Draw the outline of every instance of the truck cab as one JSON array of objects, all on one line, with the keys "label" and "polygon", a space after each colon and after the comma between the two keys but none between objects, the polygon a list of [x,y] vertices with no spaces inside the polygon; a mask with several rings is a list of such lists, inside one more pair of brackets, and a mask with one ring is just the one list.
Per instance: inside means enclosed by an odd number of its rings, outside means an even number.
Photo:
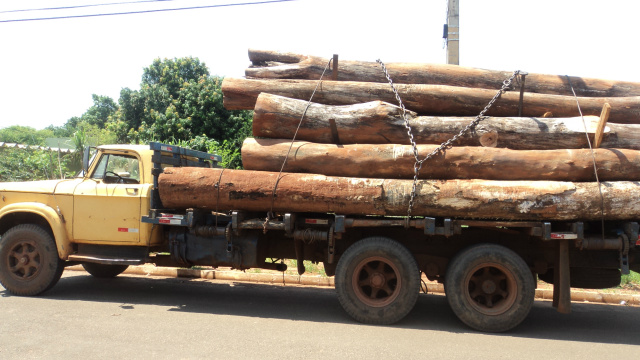
[{"label": "truck cab", "polygon": [[91,160],[86,157],[82,172],[76,178],[57,180],[0,183],[0,233],[2,237],[2,251],[3,268],[0,272],[0,281],[9,290],[21,295],[35,295],[54,285],[65,266],[81,263],[96,276],[120,273],[130,265],[141,264],[148,260],[149,249],[163,243],[162,232],[152,224],[143,222],[142,217],[148,213],[152,202],[151,196],[154,185],[154,153],[158,159],[166,158],[167,165],[160,163],[155,167],[170,166],[188,161],[191,166],[216,166],[219,156],[153,142],[151,145],[107,145],[97,147]]}]

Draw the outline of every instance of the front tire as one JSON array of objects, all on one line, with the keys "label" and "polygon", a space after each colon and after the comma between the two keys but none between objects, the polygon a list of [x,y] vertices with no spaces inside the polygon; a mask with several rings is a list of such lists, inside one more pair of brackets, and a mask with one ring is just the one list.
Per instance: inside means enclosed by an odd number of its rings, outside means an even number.
[{"label": "front tire", "polygon": [[9,229],[2,237],[0,241],[0,283],[12,294],[24,296],[31,296],[40,294],[52,288],[59,280],[64,269],[64,262],[59,258],[55,242],[51,235],[39,226],[31,224],[22,224]]},{"label": "front tire", "polygon": [[415,259],[408,249],[399,243],[388,238],[380,237],[370,237],[359,241],[349,247],[341,257],[336,268],[335,285],[339,301],[346,312],[357,321],[369,324],[392,324],[404,318],[413,308],[417,300],[420,284],[420,273]]},{"label": "front tire", "polygon": [[461,321],[473,329],[488,332],[501,332],[509,330],[517,326],[526,318],[533,304],[535,293],[535,285],[529,268],[519,255],[506,247],[490,244],[483,244],[474,246],[464,250],[453,258],[446,272],[445,283],[445,290],[450,307]]},{"label": "front tire", "polygon": [[91,263],[83,263],[82,265],[85,270],[90,274],[95,277],[100,278],[112,278],[124,272],[128,267],[128,265],[114,265]]}]

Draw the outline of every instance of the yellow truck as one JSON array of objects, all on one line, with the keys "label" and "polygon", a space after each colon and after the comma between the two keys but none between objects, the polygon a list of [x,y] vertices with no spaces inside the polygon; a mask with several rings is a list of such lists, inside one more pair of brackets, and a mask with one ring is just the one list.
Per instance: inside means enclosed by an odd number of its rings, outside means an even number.
[{"label": "yellow truck", "polygon": [[640,270],[638,222],[630,221],[585,223],[575,222],[499,221],[423,217],[409,221],[400,218],[326,213],[278,213],[265,220],[265,214],[225,208],[215,212],[196,209],[165,209],[159,194],[158,178],[167,166],[217,167],[219,156],[159,143],[147,145],[114,145],[98,147],[91,160],[85,151],[82,173],[71,179],[0,184],[0,283],[12,294],[27,296],[43,293],[56,284],[66,266],[80,264],[95,277],[115,277],[132,265],[154,263],[159,266],[230,266],[238,269],[259,268],[285,270],[286,266],[278,259],[297,259],[299,274],[304,272],[303,261],[323,262],[327,275],[335,277],[338,300],[349,315],[362,323],[389,324],[399,321],[414,308],[420,288],[421,274],[444,283],[448,301],[455,314],[468,326],[483,331],[506,331],[518,325],[528,314],[533,303],[537,277],[555,285],[554,306],[566,313],[570,307],[570,287],[603,288],[619,285],[621,273]]}]

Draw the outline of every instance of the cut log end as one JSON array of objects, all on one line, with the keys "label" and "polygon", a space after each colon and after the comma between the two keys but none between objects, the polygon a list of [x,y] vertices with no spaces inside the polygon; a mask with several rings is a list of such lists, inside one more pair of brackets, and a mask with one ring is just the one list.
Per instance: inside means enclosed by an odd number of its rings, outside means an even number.
[{"label": "cut log end", "polygon": [[498,135],[497,131],[492,131],[486,133],[481,136],[479,140],[481,145],[484,147],[497,147],[498,143]]}]

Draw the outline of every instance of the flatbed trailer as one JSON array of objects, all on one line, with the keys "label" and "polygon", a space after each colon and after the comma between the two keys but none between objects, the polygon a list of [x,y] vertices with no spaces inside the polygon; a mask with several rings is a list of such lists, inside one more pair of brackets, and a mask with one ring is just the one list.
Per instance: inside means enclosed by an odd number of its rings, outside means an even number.
[{"label": "flatbed trailer", "polygon": [[218,156],[164,144],[152,143],[148,146],[115,145],[99,147],[93,161],[85,160],[84,173],[75,179],[44,182],[0,184],[0,283],[14,295],[38,295],[55,285],[65,266],[81,264],[95,277],[115,277],[131,265],[153,263],[159,266],[228,266],[238,269],[260,268],[286,271],[285,259],[296,259],[299,274],[305,273],[304,260],[323,264],[327,275],[334,276],[339,301],[347,313],[360,322],[372,324],[393,324],[408,315],[416,303],[420,288],[421,274],[443,283],[449,304],[456,315],[467,325],[477,330],[495,332],[511,330],[525,319],[532,306],[538,278],[554,285],[554,306],[562,313],[570,312],[570,287],[605,288],[619,285],[621,274],[640,270],[638,221],[505,221],[436,217],[389,217],[326,213],[284,212],[276,213],[243,211],[239,209],[172,209],[164,207],[159,192],[159,177],[167,166],[217,167]]}]

